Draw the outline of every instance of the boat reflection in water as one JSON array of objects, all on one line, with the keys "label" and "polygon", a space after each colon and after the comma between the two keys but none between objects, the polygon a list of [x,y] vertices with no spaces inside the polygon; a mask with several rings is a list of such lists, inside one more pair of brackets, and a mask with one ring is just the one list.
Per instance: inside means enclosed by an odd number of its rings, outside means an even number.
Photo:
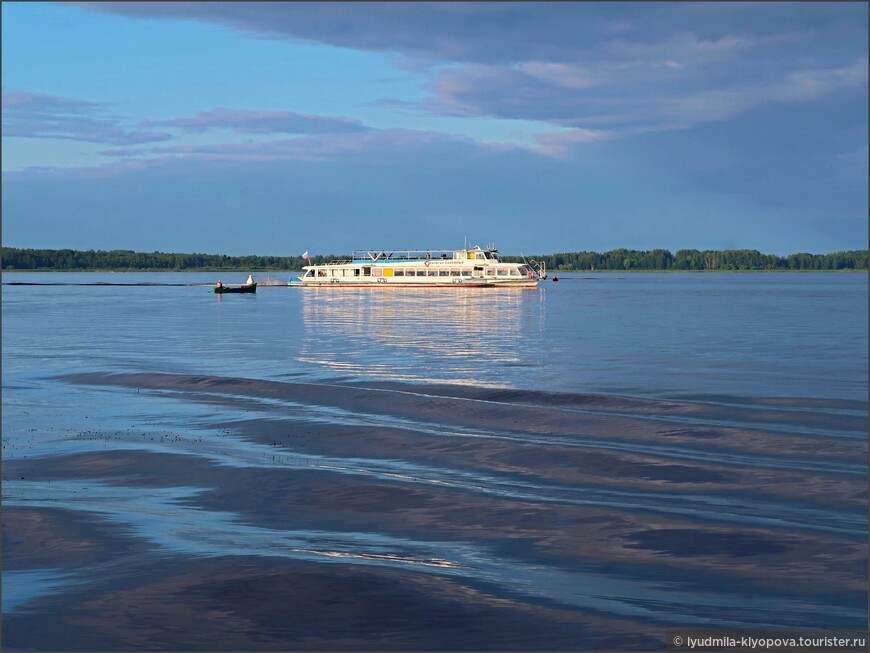
[{"label": "boat reflection in water", "polygon": [[305,333],[298,361],[317,365],[339,374],[370,380],[460,384],[499,387],[507,384],[502,381],[514,377],[518,366],[538,367],[542,364],[543,352],[539,337],[544,325],[546,293],[542,291],[466,293],[447,288],[405,288],[374,293],[364,288],[332,288],[331,292],[303,293],[301,300]]}]

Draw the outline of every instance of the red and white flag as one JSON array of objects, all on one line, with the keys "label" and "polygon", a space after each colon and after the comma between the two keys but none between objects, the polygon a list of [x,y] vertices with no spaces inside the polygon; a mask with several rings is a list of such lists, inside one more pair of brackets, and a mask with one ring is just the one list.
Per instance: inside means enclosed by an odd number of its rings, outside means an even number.
[{"label": "red and white flag", "polygon": [[309,260],[309,254],[307,250],[302,254],[302,258],[305,260]]}]

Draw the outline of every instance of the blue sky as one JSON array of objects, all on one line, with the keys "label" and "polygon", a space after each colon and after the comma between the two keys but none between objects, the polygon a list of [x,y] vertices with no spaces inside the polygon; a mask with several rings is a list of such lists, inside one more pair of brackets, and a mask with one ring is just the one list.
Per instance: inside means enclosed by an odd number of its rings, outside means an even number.
[{"label": "blue sky", "polygon": [[495,242],[504,253],[530,253],[627,248],[752,248],[779,254],[865,248],[868,240],[868,20],[866,3],[122,3],[2,3],[3,156],[2,235],[5,246],[286,255],[338,252],[367,247],[428,248]]}]

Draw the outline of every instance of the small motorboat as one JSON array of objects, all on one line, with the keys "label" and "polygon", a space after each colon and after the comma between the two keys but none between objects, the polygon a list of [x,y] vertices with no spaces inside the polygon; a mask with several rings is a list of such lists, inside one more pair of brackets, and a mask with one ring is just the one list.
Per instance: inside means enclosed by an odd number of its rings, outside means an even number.
[{"label": "small motorboat", "polygon": [[254,283],[249,283],[239,286],[231,286],[217,285],[214,289],[214,293],[222,294],[231,293],[256,293],[257,283],[253,282]]}]

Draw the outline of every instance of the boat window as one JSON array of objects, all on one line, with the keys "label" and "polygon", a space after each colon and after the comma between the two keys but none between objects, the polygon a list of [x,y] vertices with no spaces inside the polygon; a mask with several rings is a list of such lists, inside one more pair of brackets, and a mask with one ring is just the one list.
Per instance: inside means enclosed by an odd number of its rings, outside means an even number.
[{"label": "boat window", "polygon": [[508,276],[509,272],[507,268],[499,268],[497,271],[497,275],[500,276]]},{"label": "boat window", "polygon": [[520,276],[520,273],[518,269],[516,268],[512,268],[510,271],[511,276]]},{"label": "boat window", "polygon": [[318,277],[325,277],[326,275],[326,271],[324,270],[318,270]]},{"label": "boat window", "polygon": [[396,269],[394,273],[395,278],[396,277],[401,277],[405,276],[405,270],[403,269]]},{"label": "boat window", "polygon": [[460,271],[458,270],[451,270],[450,272],[450,276],[460,276]]},{"label": "boat window", "polygon": [[376,277],[381,277],[382,275],[382,268],[378,267],[374,267],[369,269],[371,270],[371,276]]},{"label": "boat window", "polygon": [[486,276],[494,276],[495,274],[495,269],[491,268],[487,268],[485,272]]},{"label": "boat window", "polygon": [[355,277],[359,277],[360,275],[360,268],[355,268],[354,271],[354,275]]},{"label": "boat window", "polygon": [[461,276],[466,277],[471,277],[472,275],[472,271],[466,269],[461,271]]},{"label": "boat window", "polygon": [[430,269],[428,273],[428,276],[437,276],[439,275],[439,271]]},{"label": "boat window", "polygon": [[450,276],[450,271],[446,270],[440,270],[439,272],[439,276]]}]

